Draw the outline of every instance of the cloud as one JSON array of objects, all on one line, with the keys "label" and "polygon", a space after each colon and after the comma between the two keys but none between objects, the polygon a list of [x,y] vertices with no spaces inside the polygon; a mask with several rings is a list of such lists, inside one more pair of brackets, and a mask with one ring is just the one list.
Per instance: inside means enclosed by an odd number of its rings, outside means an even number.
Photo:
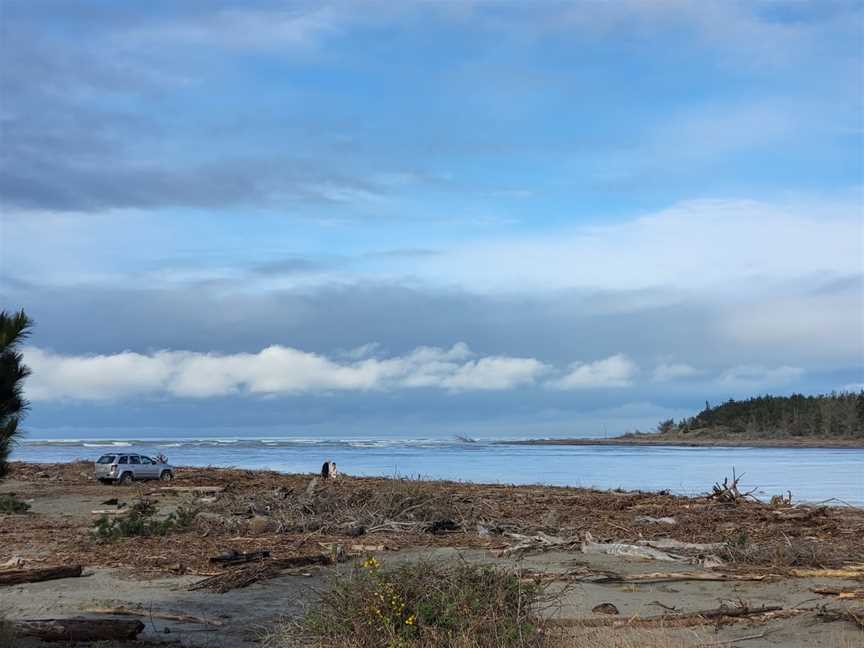
[{"label": "cloud", "polygon": [[623,354],[617,354],[608,358],[589,363],[573,363],[566,375],[550,384],[551,387],[564,390],[590,388],[621,387],[628,387],[638,371],[637,365]]},{"label": "cloud", "polygon": [[339,362],[324,356],[278,345],[270,346],[257,353],[218,354],[181,351],[160,351],[148,354],[129,352],[88,356],[66,356],[33,347],[25,349],[25,362],[34,370],[27,386],[27,395],[35,401],[60,400],[108,400],[131,397],[154,397],[205,398],[233,395],[284,395],[321,392],[431,388],[452,391],[505,390],[534,383],[549,368],[535,359],[494,356],[478,358],[465,344],[459,343],[450,348],[420,347],[405,355],[381,359],[365,357],[351,362]]},{"label": "cloud", "polygon": [[757,300],[750,300],[727,306],[725,315],[716,323],[720,333],[736,346],[785,348],[791,353],[826,359],[861,359],[864,355],[864,295],[859,278],[843,290],[823,293],[796,295],[769,295]]},{"label": "cloud", "polygon": [[801,367],[783,366],[772,368],[756,365],[743,365],[724,370],[717,381],[719,385],[737,388],[744,388],[775,387],[785,385],[801,379],[805,372]]},{"label": "cloud", "polygon": [[859,275],[864,251],[860,219],[860,196],[848,200],[774,203],[750,200],[714,199],[683,201],[663,210],[612,225],[586,226],[560,230],[553,236],[522,236],[518,239],[481,240],[456,246],[436,257],[416,260],[414,270],[433,281],[455,283],[480,291],[507,291],[522,290],[547,292],[569,288],[637,290],[664,286],[685,290],[726,289],[742,282],[741,288],[748,291],[771,282],[816,274]]},{"label": "cloud", "polygon": [[668,382],[699,375],[703,372],[688,364],[680,363],[674,363],[670,364],[664,363],[657,366],[654,370],[652,380],[655,382]]}]

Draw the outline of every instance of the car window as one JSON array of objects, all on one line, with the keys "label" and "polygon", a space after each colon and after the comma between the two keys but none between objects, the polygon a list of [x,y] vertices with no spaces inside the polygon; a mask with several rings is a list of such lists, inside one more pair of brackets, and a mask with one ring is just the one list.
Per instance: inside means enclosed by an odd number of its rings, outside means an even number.
[{"label": "car window", "polygon": [[149,465],[153,464],[153,462],[150,458],[145,456],[141,456],[139,461],[143,464],[147,464]]},{"label": "car window", "polygon": [[98,464],[111,464],[115,460],[116,456],[117,455],[102,455],[97,461]]},{"label": "car window", "polygon": [[120,464],[127,464],[128,462],[128,457],[126,456],[121,456],[118,462]]},{"label": "car window", "polygon": [[139,464],[141,463],[138,456],[131,456],[130,459],[130,463],[133,464]]}]

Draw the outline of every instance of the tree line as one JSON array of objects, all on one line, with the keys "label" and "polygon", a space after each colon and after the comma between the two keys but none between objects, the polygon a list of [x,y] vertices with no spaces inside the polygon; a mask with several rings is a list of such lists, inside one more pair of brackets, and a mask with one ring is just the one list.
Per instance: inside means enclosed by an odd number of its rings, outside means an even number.
[{"label": "tree line", "polygon": [[794,394],[787,396],[777,396],[765,395],[737,401],[732,399],[720,405],[712,406],[707,401],[704,409],[696,415],[676,422],[671,419],[658,424],[658,432],[683,434],[712,431],[751,436],[803,436],[864,438],[864,390],[857,392],[833,392],[829,394],[809,396]]}]

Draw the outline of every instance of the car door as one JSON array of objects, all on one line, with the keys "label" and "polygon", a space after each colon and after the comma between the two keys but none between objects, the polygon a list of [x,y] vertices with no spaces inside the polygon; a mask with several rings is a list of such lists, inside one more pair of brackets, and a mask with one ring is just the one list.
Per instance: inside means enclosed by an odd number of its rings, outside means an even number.
[{"label": "car door", "polygon": [[129,457],[125,455],[119,457],[117,461],[118,466],[116,476],[117,480],[121,477],[123,473],[129,470]]},{"label": "car door", "polygon": [[134,477],[137,480],[142,479],[146,479],[146,475],[144,470],[142,468],[140,458],[138,455],[130,455],[129,460]]},{"label": "car door", "polygon": [[141,466],[141,472],[142,478],[149,479],[158,479],[158,466],[156,466],[151,458],[142,455],[140,456]]}]

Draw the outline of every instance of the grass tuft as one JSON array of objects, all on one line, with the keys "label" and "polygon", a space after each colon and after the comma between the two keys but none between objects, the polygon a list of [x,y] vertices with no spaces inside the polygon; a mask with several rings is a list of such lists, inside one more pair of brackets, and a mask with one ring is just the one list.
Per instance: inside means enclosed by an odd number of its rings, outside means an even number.
[{"label": "grass tuft", "polygon": [[31,508],[29,504],[16,498],[14,494],[0,494],[0,514],[20,514],[27,513]]}]

